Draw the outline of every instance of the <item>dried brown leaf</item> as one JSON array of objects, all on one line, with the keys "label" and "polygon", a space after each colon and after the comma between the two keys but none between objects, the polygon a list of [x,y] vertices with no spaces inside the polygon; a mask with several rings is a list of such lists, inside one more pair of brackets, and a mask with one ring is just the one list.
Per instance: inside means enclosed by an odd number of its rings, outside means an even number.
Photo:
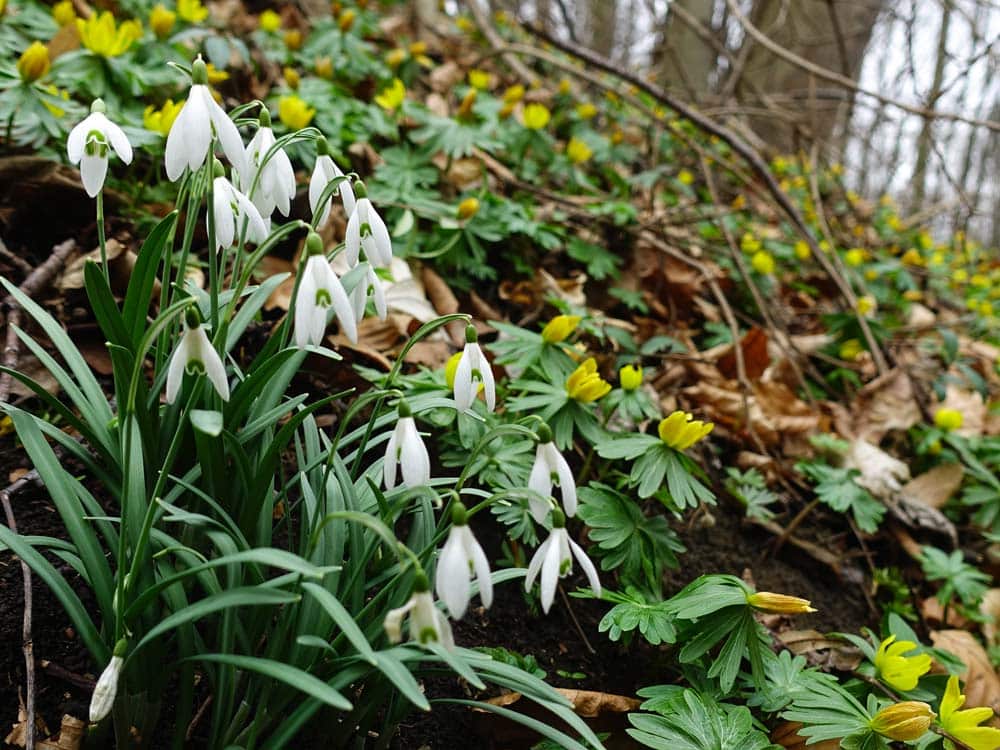
[{"label": "dried brown leaf", "polygon": [[965,630],[949,629],[929,632],[933,645],[948,651],[960,658],[966,664],[966,669],[960,676],[964,684],[963,691],[966,696],[966,708],[987,706],[1000,713],[1000,677],[994,669],[988,655],[983,647],[970,632]]},{"label": "dried brown leaf", "polygon": [[885,434],[892,430],[905,430],[920,422],[922,418],[908,375],[899,369],[895,369],[869,382],[859,393],[852,404],[851,412],[854,417],[853,435],[877,444]]}]

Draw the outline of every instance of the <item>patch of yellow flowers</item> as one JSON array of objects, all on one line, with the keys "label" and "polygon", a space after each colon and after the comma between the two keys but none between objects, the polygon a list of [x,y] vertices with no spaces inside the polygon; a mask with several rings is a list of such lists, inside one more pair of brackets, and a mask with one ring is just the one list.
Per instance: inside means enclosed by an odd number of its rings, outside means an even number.
[{"label": "patch of yellow flowers", "polygon": [[76,23],[82,45],[91,52],[102,57],[110,58],[119,56],[128,51],[131,47],[142,35],[142,24],[137,20],[133,19],[124,21],[119,25],[111,12],[105,11],[100,13],[94,13],[86,20],[76,18]]}]

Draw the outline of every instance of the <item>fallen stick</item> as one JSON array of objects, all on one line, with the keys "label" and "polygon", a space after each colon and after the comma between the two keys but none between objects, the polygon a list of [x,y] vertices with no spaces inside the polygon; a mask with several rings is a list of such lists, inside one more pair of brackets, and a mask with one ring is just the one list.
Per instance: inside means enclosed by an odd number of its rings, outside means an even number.
[{"label": "fallen stick", "polygon": [[[32,629],[32,613],[33,609],[32,580],[30,567],[20,559],[24,591],[24,612],[22,624],[22,650],[25,662],[26,696],[25,701],[26,719],[25,750],[35,750],[35,670]],[[24,294],[32,296],[49,284],[68,257],[76,248],[76,240],[70,239],[55,246],[49,258],[29,274],[19,288]],[[7,334],[3,357],[3,366],[14,369],[19,361],[20,341],[15,331],[21,320],[21,308],[12,297],[8,296],[3,302],[7,308]],[[17,533],[17,526],[10,500],[11,496],[29,483],[38,480],[38,472],[33,470],[0,492],[0,502],[3,508],[7,525],[13,533]],[[0,402],[8,402],[12,379],[8,372],[0,376]]]}]

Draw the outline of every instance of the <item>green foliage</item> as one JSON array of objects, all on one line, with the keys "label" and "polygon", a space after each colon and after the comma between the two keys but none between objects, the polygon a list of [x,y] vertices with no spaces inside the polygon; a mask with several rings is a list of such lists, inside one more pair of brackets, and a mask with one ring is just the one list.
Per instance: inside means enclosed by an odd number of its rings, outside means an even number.
[{"label": "green foliage", "polygon": [[850,512],[859,529],[867,533],[876,532],[886,511],[885,506],[880,503],[866,490],[854,480],[861,474],[857,470],[844,467],[833,467],[822,463],[802,461],[795,466],[815,484],[815,491],[819,499],[833,510],[842,513]]},{"label": "green foliage", "polygon": [[644,746],[658,750],[777,750],[778,746],[771,743],[766,733],[756,726],[750,712],[746,707],[717,702],[709,696],[674,686],[661,686],[639,690],[639,695],[649,699],[640,706],[647,711],[655,711],[655,715],[634,713],[628,715],[633,728],[627,730],[629,735]]},{"label": "green foliage", "polygon": [[956,595],[961,603],[968,607],[976,607],[989,586],[991,579],[989,575],[966,563],[961,550],[954,550],[950,554],[934,547],[923,546],[920,562],[925,575],[929,581],[942,581],[936,597],[946,607]]},{"label": "green foliage", "polygon": [[668,602],[649,602],[638,589],[627,589],[623,594],[605,590],[604,598],[617,604],[602,618],[598,628],[600,632],[606,632],[612,641],[623,640],[627,645],[631,640],[632,634],[636,629],[648,643],[655,646],[664,643],[674,643],[676,638],[676,630],[673,623],[674,619],[668,610]]},{"label": "green foliage", "polygon": [[774,513],[769,507],[778,501],[778,497],[768,489],[764,477],[755,469],[751,468],[744,472],[734,467],[727,467],[726,490],[745,507],[745,513],[748,518],[764,521],[768,521],[774,517]]}]

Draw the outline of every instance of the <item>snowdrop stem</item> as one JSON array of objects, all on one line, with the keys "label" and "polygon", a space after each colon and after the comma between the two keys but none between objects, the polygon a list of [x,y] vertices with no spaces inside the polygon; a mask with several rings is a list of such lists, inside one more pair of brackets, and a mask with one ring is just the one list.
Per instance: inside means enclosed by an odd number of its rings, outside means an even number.
[{"label": "snowdrop stem", "polygon": [[103,187],[98,192],[96,198],[96,221],[102,269],[107,283],[110,289],[110,277],[108,263],[106,246],[105,223],[104,205],[103,196]]}]

